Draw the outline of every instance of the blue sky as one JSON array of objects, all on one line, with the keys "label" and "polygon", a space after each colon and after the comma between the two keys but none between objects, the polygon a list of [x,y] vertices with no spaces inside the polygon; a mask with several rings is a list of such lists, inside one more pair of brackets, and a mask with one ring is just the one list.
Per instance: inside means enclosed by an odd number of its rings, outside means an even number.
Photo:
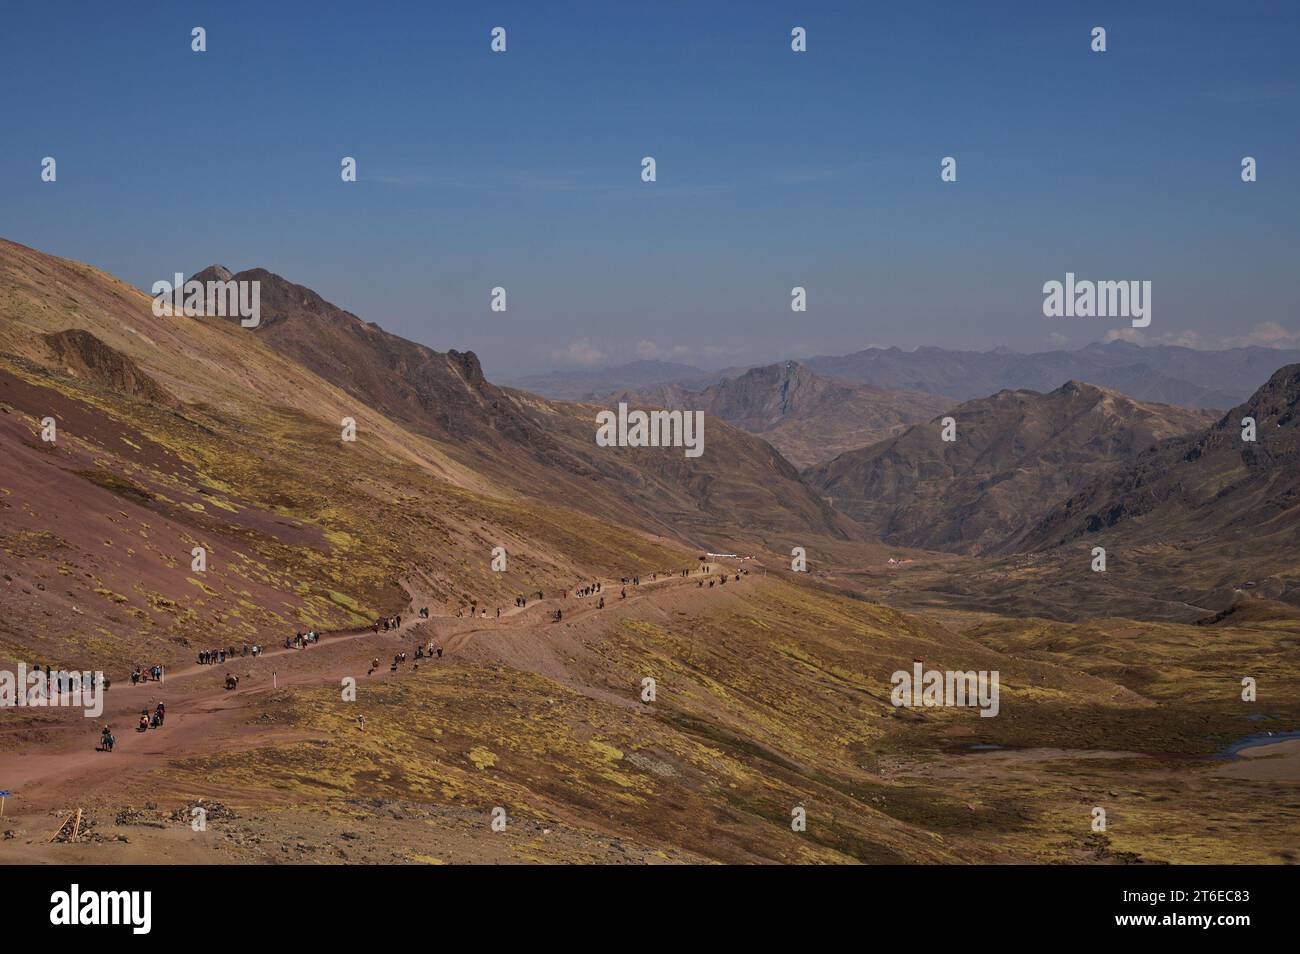
[{"label": "blue sky", "polygon": [[[236,270],[262,265],[393,331],[435,347],[478,351],[490,377],[656,356],[714,367],[887,345],[1034,350],[1099,340],[1123,320],[1044,318],[1041,284],[1065,276],[1153,281],[1151,340],[1251,341],[1267,321],[1300,332],[1300,295],[1296,288],[1300,194],[1294,177],[1300,110],[1297,3],[608,3],[12,3],[0,37],[0,236],[99,266],[140,286],[218,261]],[[790,313],[791,286],[808,287],[809,312]],[[1259,159],[1259,182],[1239,181],[1243,155]],[[490,288],[507,287],[509,311],[489,311]],[[958,182],[940,183],[939,160],[957,157]],[[341,157],[356,157],[360,182],[340,181]],[[790,29],[808,29],[808,53],[790,52]],[[58,159],[58,183],[39,181],[42,157]],[[191,27],[207,28],[208,53],[190,51]],[[489,30],[506,27],[508,52],[491,53]],[[1090,52],[1090,29],[1107,28],[1108,52]],[[658,182],[640,182],[640,159],[657,158]]]}]

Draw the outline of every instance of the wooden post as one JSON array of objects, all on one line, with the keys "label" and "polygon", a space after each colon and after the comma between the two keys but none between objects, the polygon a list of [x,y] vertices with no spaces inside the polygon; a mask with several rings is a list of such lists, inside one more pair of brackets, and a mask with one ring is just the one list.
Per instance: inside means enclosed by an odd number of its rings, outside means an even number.
[{"label": "wooden post", "polygon": [[80,826],[82,818],[82,809],[79,807],[76,811],[76,818],[74,823],[72,835],[69,841],[76,842],[78,839]]},{"label": "wooden post", "polygon": [[72,819],[73,813],[70,812],[56,829],[55,831],[48,840],[47,843],[53,843]]}]

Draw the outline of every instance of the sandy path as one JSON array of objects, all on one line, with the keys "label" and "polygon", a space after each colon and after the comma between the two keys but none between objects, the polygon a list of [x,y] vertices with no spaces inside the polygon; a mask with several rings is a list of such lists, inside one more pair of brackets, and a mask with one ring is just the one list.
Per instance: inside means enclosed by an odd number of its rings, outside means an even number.
[{"label": "sandy path", "polygon": [[[430,600],[415,592],[398,629],[376,634],[370,629],[323,636],[320,642],[303,650],[279,647],[255,657],[234,657],[222,665],[194,665],[167,673],[163,683],[117,683],[106,693],[103,713],[95,719],[86,718],[79,709],[44,708],[28,710],[42,721],[39,730],[29,721],[7,728],[11,732],[41,740],[9,747],[0,757],[0,787],[13,791],[28,812],[66,804],[71,795],[107,794],[171,759],[211,753],[218,744],[217,725],[254,705],[256,696],[274,688],[335,685],[348,675],[359,680],[399,677],[411,671],[404,666],[395,673],[388,668],[395,653],[406,650],[411,665],[416,630],[419,644],[432,640],[449,657],[465,650],[474,640],[494,633],[546,638],[555,608],[563,608],[565,624],[651,598],[664,590],[690,586],[703,600],[726,591],[695,587],[700,579],[717,577],[720,565],[714,573],[664,577],[628,586],[627,600],[619,600],[619,582],[601,579],[602,593],[585,597],[553,597],[529,602],[527,606],[503,608],[501,617],[417,616],[418,608]],[[165,727],[140,733],[135,729],[141,710],[161,699],[167,704]],[[100,728],[106,723],[112,726],[117,742],[113,753],[97,751]],[[264,733],[253,728],[242,733],[253,745],[282,730],[269,726]],[[225,690],[224,681],[227,671],[241,677],[237,690]],[[377,657],[381,665],[372,676],[365,675],[371,660]],[[601,595],[606,598],[605,610],[596,609]],[[420,662],[437,666],[435,657]]]}]

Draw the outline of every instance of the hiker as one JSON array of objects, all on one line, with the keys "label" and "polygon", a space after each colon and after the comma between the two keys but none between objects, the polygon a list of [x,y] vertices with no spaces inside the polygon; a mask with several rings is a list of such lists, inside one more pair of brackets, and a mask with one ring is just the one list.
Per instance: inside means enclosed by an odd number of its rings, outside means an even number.
[{"label": "hiker", "polygon": [[137,727],[137,732],[148,732],[149,724],[147,716],[141,715],[139,723]]},{"label": "hiker", "polygon": [[131,677],[132,685],[138,685],[141,677],[141,672],[139,668],[137,668],[132,672]]},{"label": "hiker", "polygon": [[599,600],[597,607],[599,609],[603,609],[605,605],[603,595]]},{"label": "hiker", "polygon": [[159,727],[163,724],[165,716],[165,707],[163,703],[159,702],[156,707],[155,712]]},{"label": "hiker", "polygon": [[442,647],[437,647],[436,652],[437,658],[441,658],[443,654],[443,650]]},{"label": "hiker", "polygon": [[115,738],[112,733],[111,726],[105,724],[102,729],[101,734],[101,746],[103,751],[112,752],[115,742]]}]

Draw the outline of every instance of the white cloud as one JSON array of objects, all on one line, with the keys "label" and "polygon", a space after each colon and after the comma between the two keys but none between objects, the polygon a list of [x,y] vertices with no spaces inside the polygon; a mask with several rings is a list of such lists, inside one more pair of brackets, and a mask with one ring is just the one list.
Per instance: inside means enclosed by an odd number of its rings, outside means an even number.
[{"label": "white cloud", "polygon": [[552,360],[566,364],[585,366],[592,366],[600,364],[605,361],[605,354],[597,348],[592,345],[589,339],[585,337],[573,340],[566,348],[551,351],[550,356]]},{"label": "white cloud", "polygon": [[1121,340],[1143,345],[1166,345],[1179,346],[1201,350],[1221,350],[1231,348],[1255,346],[1278,348],[1300,348],[1300,332],[1291,331],[1275,321],[1268,321],[1257,324],[1246,334],[1222,336],[1206,334],[1193,330],[1172,331],[1154,335],[1132,328],[1112,329],[1105,334],[1104,341]]},{"label": "white cloud", "polygon": [[643,339],[637,342],[635,349],[636,356],[643,360],[654,360],[673,361],[690,363],[699,360],[715,360],[739,353],[737,348],[712,344],[702,344],[684,345],[680,344],[664,346],[652,341]]}]

